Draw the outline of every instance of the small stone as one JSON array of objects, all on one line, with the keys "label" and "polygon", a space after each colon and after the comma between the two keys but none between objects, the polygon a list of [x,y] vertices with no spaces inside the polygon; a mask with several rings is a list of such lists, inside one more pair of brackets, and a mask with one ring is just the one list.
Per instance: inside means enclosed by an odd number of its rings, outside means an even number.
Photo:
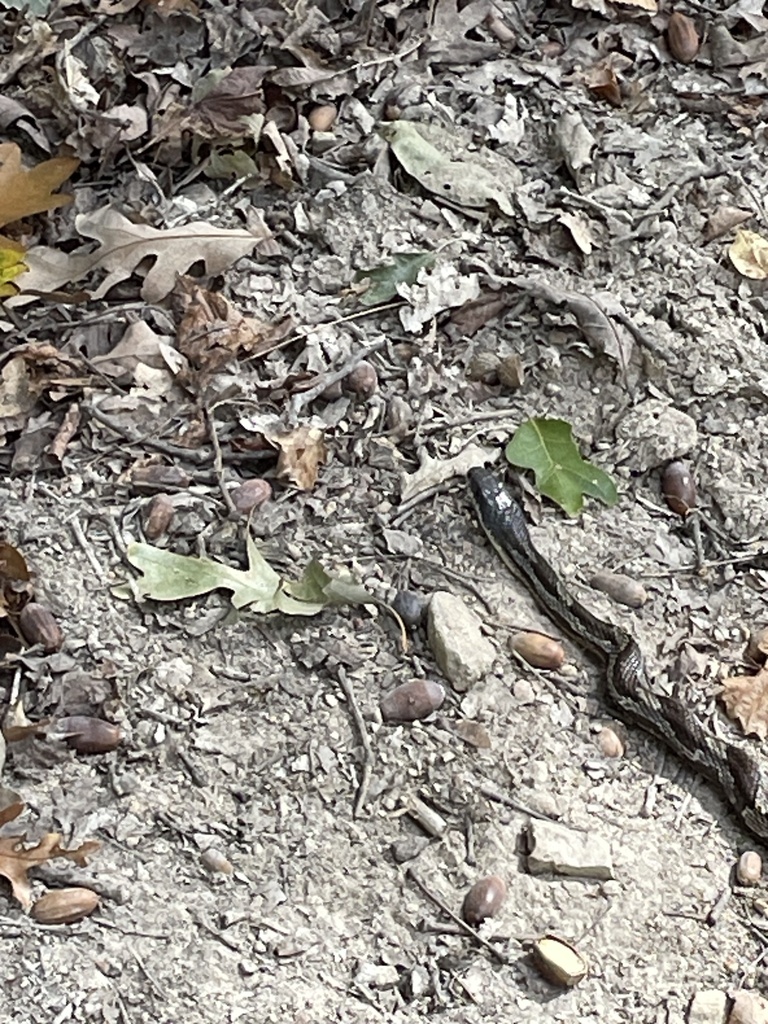
[{"label": "small stone", "polygon": [[527,861],[530,874],[552,873],[569,876],[607,880],[614,877],[610,845],[608,841],[592,833],[582,833],[551,822],[534,820],[529,827],[530,850]]},{"label": "small stone", "polygon": [[693,995],[689,1005],[687,1016],[687,1024],[722,1024],[725,1020],[727,1001],[725,993],[718,990],[701,990]]},{"label": "small stone", "polygon": [[358,985],[377,989],[392,988],[397,986],[399,979],[399,973],[396,967],[392,965],[361,963],[354,977],[354,982]]},{"label": "small stone", "polygon": [[513,684],[512,692],[515,699],[521,704],[530,704],[535,702],[536,698],[536,694],[532,685],[528,680],[520,679]]},{"label": "small stone", "polygon": [[399,864],[405,863],[416,858],[430,843],[430,839],[423,836],[410,836],[393,843],[390,848],[394,861]]},{"label": "small stone", "polygon": [[616,439],[623,444],[626,454],[626,464],[630,469],[642,472],[659,466],[671,460],[681,458],[698,446],[698,427],[693,417],[658,399],[648,399],[633,407],[623,418],[616,428]]},{"label": "small stone", "polygon": [[412,628],[418,626],[424,617],[429,600],[423,595],[407,590],[402,590],[397,592],[392,602],[392,607],[406,626]]},{"label": "small stone", "polygon": [[485,677],[491,670],[495,657],[494,647],[483,634],[481,620],[460,598],[448,592],[436,591],[430,601],[428,619],[428,635],[431,648],[441,670],[458,691],[463,692]]},{"label": "small stone", "polygon": [[739,883],[745,886],[754,886],[760,883],[762,872],[762,857],[755,851],[749,850],[741,854],[736,866],[736,876]]}]

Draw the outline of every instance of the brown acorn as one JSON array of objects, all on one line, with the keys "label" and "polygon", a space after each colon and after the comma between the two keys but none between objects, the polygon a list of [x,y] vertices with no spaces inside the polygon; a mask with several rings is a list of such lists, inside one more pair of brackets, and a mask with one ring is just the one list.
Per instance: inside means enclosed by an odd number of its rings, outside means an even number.
[{"label": "brown acorn", "polygon": [[144,523],[144,532],[147,539],[154,540],[166,533],[173,519],[175,512],[174,506],[169,496],[164,493],[159,493],[152,498],[147,507],[146,515]]},{"label": "brown acorn", "polygon": [[35,602],[29,602],[22,610],[19,616],[19,626],[26,642],[31,645],[40,644],[46,653],[52,653],[60,649],[64,640],[63,632],[53,615],[47,608]]},{"label": "brown acorn", "polygon": [[124,733],[119,727],[105,720],[90,716],[77,715],[59,718],[48,728],[54,735],[65,740],[70,747],[79,753],[90,754],[105,753],[115,749],[123,741]]},{"label": "brown acorn", "polygon": [[32,906],[30,916],[39,923],[51,925],[74,923],[91,914],[98,906],[100,902],[100,896],[89,888],[73,887],[49,891]]},{"label": "brown acorn", "polygon": [[480,925],[485,919],[496,916],[506,897],[507,889],[505,882],[497,875],[492,875],[481,879],[473,885],[465,897],[462,908],[462,916],[467,923],[473,926]]},{"label": "brown acorn", "polygon": [[686,64],[694,60],[699,51],[700,41],[694,22],[687,16],[678,12],[674,12],[670,16],[667,27],[667,40],[670,53],[678,62]]},{"label": "brown acorn", "polygon": [[662,490],[665,501],[672,511],[685,519],[698,505],[696,486],[688,466],[680,460],[674,460],[668,464],[664,471],[662,479]]}]

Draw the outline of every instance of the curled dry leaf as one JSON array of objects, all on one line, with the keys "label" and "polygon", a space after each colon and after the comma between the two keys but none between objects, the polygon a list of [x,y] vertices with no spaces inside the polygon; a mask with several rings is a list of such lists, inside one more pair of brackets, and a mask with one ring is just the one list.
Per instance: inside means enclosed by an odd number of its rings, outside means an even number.
[{"label": "curled dry leaf", "polygon": [[768,275],[768,240],[757,233],[746,229],[741,229],[737,231],[735,240],[728,249],[728,255],[733,265],[739,273],[748,278],[758,280],[764,280]]},{"label": "curled dry leaf", "polygon": [[768,627],[764,627],[756,631],[750,633],[745,652],[745,656],[747,660],[755,663],[761,665],[765,664],[768,659]]},{"label": "curled dry leaf", "polygon": [[768,737],[768,669],[762,668],[756,675],[732,677],[725,680],[719,699],[723,702],[729,717],[738,721],[746,735],[754,734],[761,739]]},{"label": "curled dry leaf", "polygon": [[326,461],[326,449],[323,432],[319,427],[309,426],[302,426],[285,433],[268,435],[269,440],[279,448],[280,452],[278,459],[277,473],[280,478],[289,481],[302,490],[311,490],[316,482],[320,465]]},{"label": "curled dry leaf", "polygon": [[177,330],[177,347],[196,369],[213,372],[241,357],[255,357],[265,355],[280,345],[293,329],[293,321],[288,317],[277,323],[270,323],[255,317],[245,317],[222,295],[200,287],[191,278],[183,277],[177,282],[173,295],[185,312]]},{"label": "curled dry leaf", "polygon": [[59,157],[48,160],[31,169],[23,168],[21,161],[21,149],[14,143],[5,143],[0,146],[0,225],[4,225],[31,215],[51,210],[71,202],[72,195],[51,194],[79,167],[79,159]]},{"label": "curled dry leaf", "polygon": [[60,846],[61,835],[57,833],[49,833],[42,838],[39,843],[31,847],[25,847],[26,835],[0,838],[0,875],[9,881],[14,896],[24,909],[28,911],[32,904],[31,887],[27,874],[30,869],[57,857],[73,861],[80,867],[86,867],[88,856],[100,848],[100,843],[94,840],[90,840],[73,849],[65,849]]}]

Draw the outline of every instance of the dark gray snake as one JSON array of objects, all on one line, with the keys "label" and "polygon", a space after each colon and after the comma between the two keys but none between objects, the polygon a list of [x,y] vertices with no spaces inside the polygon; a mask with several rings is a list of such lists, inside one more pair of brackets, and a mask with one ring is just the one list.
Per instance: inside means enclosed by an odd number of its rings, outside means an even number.
[{"label": "dark gray snake", "polygon": [[579,643],[600,655],[605,661],[605,697],[620,719],[629,725],[636,725],[663,742],[688,767],[714,782],[720,787],[747,829],[762,839],[768,839],[768,789],[760,759],[746,746],[719,738],[702,723],[682,699],[654,692],[649,685],[641,651],[633,637],[622,628],[598,618],[589,611],[570,593],[554,570],[532,543],[522,509],[510,491],[487,469],[472,469],[469,473],[470,493],[481,525],[491,544],[510,570],[521,579],[542,608]]}]

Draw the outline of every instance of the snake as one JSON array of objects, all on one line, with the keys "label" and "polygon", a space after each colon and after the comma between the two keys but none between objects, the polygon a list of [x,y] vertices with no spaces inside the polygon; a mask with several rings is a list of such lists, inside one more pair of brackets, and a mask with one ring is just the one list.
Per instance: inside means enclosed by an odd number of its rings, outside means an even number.
[{"label": "snake", "polygon": [[687,767],[719,787],[744,827],[762,840],[768,840],[768,787],[761,759],[747,745],[717,736],[682,698],[657,692],[650,684],[642,652],[635,638],[621,626],[599,618],[580,603],[532,541],[523,509],[512,492],[490,469],[478,467],[468,470],[469,493],[479,524],[496,553],[553,621],[582,646],[599,656],[603,661],[602,688],[604,699],[622,722],[631,727],[638,727],[661,742]]}]

